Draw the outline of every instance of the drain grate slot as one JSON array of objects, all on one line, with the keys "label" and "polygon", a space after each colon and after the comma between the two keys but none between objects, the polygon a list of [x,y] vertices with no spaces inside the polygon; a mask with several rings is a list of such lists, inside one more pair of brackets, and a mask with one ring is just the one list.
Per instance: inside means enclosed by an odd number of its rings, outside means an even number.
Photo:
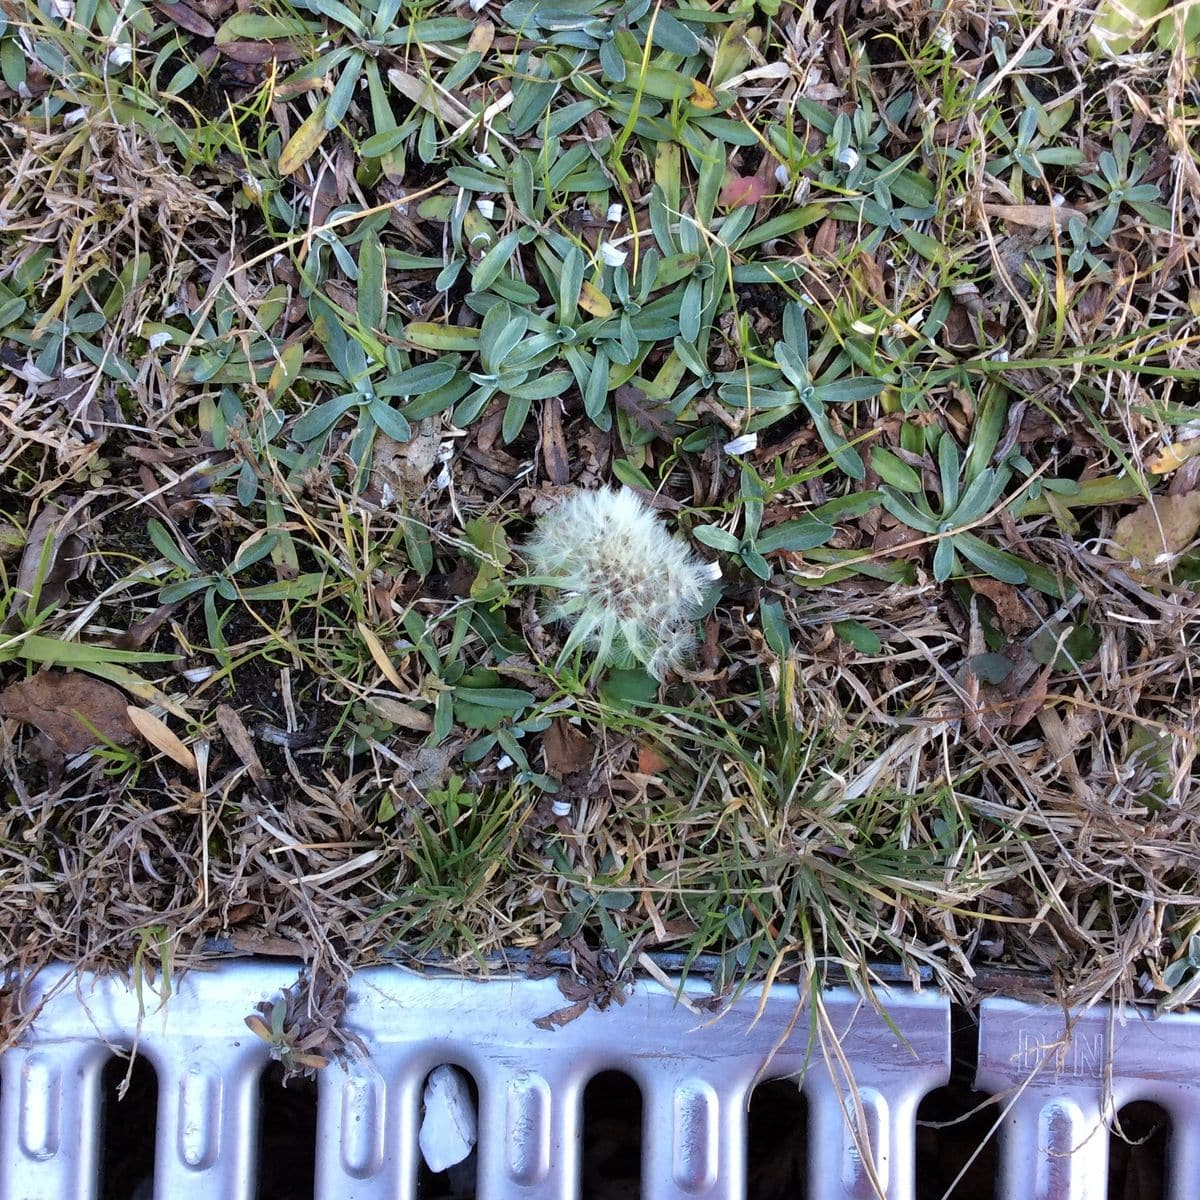
[{"label": "drain grate slot", "polygon": [[1162,1106],[1148,1101],[1135,1101],[1122,1107],[1116,1116],[1109,1139],[1109,1174],[1107,1200],[1164,1200],[1166,1193],[1166,1168],[1170,1143],[1170,1116]]},{"label": "drain grate slot", "polygon": [[258,1100],[258,1162],[254,1200],[312,1200],[314,1191],[318,1090],[315,1080],[294,1077],[285,1083],[281,1064],[272,1063],[261,1073]]},{"label": "drain grate slot", "polygon": [[471,1073],[454,1064],[440,1064],[424,1078],[421,1089],[422,1105],[420,1120],[417,1192],[418,1200],[475,1200],[477,1193],[478,1154],[474,1146],[478,1133],[479,1088]]},{"label": "drain grate slot", "polygon": [[152,1194],[156,1152],[156,1139],[146,1134],[155,1127],[158,1104],[158,1084],[154,1068],[145,1057],[136,1054],[131,1063],[127,1058],[112,1056],[104,1065],[100,1078],[101,1102],[101,1137],[99,1194],[102,1200],[150,1200]]},{"label": "drain grate slot", "polygon": [[977,1067],[978,1024],[968,1013],[955,1012],[951,1032],[951,1069],[949,1082],[924,1096],[917,1113],[917,1200],[994,1200],[998,1159],[998,1148],[995,1127],[999,1109],[990,1096],[973,1088]]},{"label": "drain grate slot", "polygon": [[797,1079],[776,1079],[765,1080],[754,1088],[749,1105],[746,1162],[746,1200],[794,1200],[808,1195],[806,1175],[808,1136],[807,1105]]},{"label": "drain grate slot", "polygon": [[636,1198],[640,1184],[642,1159],[643,1117],[642,1094],[637,1082],[627,1074],[617,1071],[604,1071],[592,1078],[585,1087],[583,1105],[582,1198],[613,1196]]}]

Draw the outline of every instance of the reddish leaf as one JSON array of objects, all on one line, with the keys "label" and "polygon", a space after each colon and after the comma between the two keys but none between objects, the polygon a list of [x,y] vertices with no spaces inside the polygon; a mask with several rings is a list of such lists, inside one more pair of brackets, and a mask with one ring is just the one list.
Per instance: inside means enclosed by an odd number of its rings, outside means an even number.
[{"label": "reddish leaf", "polygon": [[720,195],[720,203],[728,208],[757,204],[771,192],[771,185],[757,176],[729,175]]},{"label": "reddish leaf", "polygon": [[165,0],[155,0],[155,7],[182,28],[198,36],[209,38],[215,37],[215,27],[204,17],[182,2],[169,3]]},{"label": "reddish leaf", "polygon": [[660,775],[669,765],[669,760],[653,747],[647,744],[639,745],[638,758],[638,773],[646,775]]},{"label": "reddish leaf", "polygon": [[272,42],[252,41],[234,41],[221,44],[218,48],[221,54],[233,61],[248,65],[259,65],[267,63],[273,59],[281,62],[298,60],[301,56],[299,51],[291,42],[281,41]]}]

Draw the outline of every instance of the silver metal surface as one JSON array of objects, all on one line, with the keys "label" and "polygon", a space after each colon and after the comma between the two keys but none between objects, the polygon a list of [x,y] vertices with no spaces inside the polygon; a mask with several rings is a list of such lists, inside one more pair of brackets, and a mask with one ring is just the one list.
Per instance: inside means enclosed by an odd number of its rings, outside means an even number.
[{"label": "silver metal surface", "polygon": [[1139,1099],[1159,1104],[1171,1119],[1167,1167],[1167,1200],[1200,1200],[1200,1021],[1188,1014],[1152,1018],[1130,1006],[1118,1013],[1102,1005],[1068,1019],[1062,1008],[1034,1006],[1008,999],[992,999],[982,1005],[976,1089],[999,1095],[1004,1116],[1000,1129],[1000,1183],[997,1200],[1106,1200],[1110,1125],[1119,1108]]},{"label": "silver metal surface", "polygon": [[[643,1200],[735,1200],[744,1194],[747,1103],[756,1082],[789,1075],[800,1079],[808,1103],[809,1200],[911,1200],[914,1194],[915,1112],[922,1096],[948,1079],[950,1010],[944,997],[898,989],[885,996],[886,1020],[847,990],[825,991],[821,1036],[813,1036],[811,1007],[801,1009],[796,989],[777,984],[764,1000],[751,991],[719,1019],[688,1010],[657,984],[640,983],[623,1006],[589,1011],[558,1030],[541,1030],[533,1021],[565,1005],[554,981],[495,980],[484,983],[414,976],[397,967],[360,972],[351,983],[346,1025],[369,1046],[369,1055],[319,1074],[316,1196],[321,1200],[414,1200],[416,1190],[420,1094],[424,1078],[437,1064],[455,1063],[472,1073],[480,1093],[479,1200],[573,1200],[579,1193],[582,1093],[589,1079],[605,1069],[628,1072],[643,1091]],[[114,979],[69,981],[61,968],[39,974],[30,1001],[50,997],[22,1042],[0,1055],[0,1200],[90,1200],[97,1192],[101,1070],[114,1048],[135,1048],[155,1066],[159,1095],[154,1193],[157,1200],[248,1200],[254,1193],[258,1082],[270,1049],[243,1024],[255,1005],[296,982],[296,969],[269,963],[239,963],[185,976],[162,1010],[149,993],[141,1020],[135,990]]]}]

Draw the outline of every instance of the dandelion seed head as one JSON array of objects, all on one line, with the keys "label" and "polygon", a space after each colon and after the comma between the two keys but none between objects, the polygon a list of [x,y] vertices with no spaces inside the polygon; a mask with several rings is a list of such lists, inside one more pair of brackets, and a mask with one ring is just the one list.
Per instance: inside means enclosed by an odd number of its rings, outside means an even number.
[{"label": "dandelion seed head", "polygon": [[601,658],[619,663],[637,660],[659,680],[685,657],[694,639],[692,623],[700,609],[709,578],[706,563],[681,539],[675,536],[631,489],[576,492],[540,518],[525,551],[532,575],[554,578],[547,619],[573,625],[567,645],[585,645]]}]

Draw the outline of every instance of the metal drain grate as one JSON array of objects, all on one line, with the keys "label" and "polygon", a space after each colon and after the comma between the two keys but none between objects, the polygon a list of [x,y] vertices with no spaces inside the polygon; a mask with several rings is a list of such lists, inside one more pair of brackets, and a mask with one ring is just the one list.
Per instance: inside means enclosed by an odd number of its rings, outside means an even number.
[{"label": "metal drain grate", "polygon": [[1165,1200],[1200,1200],[1200,1022],[1189,1013],[1150,1018],[1131,1008],[1119,1016],[1105,1006],[1067,1018],[1062,1009],[994,998],[982,1005],[976,1087],[981,1091],[1005,1096],[1001,1140],[999,1200],[1103,1200],[1108,1191],[1109,1129],[1118,1110],[1133,1101],[1154,1101],[1171,1119]]},{"label": "metal drain grate", "polygon": [[[641,983],[622,1007],[588,1012],[558,1030],[543,1030],[532,1022],[564,1005],[553,980],[469,982],[380,968],[360,972],[350,987],[346,1025],[369,1045],[369,1056],[319,1072],[314,1195],[320,1200],[415,1200],[421,1089],[431,1069],[451,1062],[470,1072],[479,1090],[478,1196],[483,1200],[575,1200],[580,1193],[582,1096],[589,1080],[610,1069],[627,1073],[640,1088],[643,1104],[643,1200],[735,1200],[745,1194],[747,1105],[753,1087],[767,1079],[797,1077],[807,1102],[807,1200],[913,1200],[916,1114],[920,1099],[949,1078],[951,1010],[942,997],[896,989],[886,996],[887,1020],[846,990],[824,993],[825,1037],[813,1037],[811,1009],[798,1010],[796,989],[778,984],[765,998],[748,993],[720,1020],[678,1004],[664,987]],[[154,1193],[158,1200],[250,1200],[255,1195],[259,1083],[270,1049],[243,1024],[256,1005],[295,983],[295,970],[275,964],[238,963],[185,976],[161,1012],[150,995],[140,1024],[137,994],[122,982],[85,977],[77,986],[64,968],[43,971],[27,995],[26,1006],[46,1002],[19,1044],[0,1055],[0,1200],[89,1200],[96,1196],[100,1153],[100,1077],[114,1049],[135,1049],[154,1066],[158,1093]],[[1156,1100],[1171,1114],[1169,1200],[1200,1199],[1200,1083],[1189,1073],[1200,1049],[1190,1017],[1115,1022],[1107,1010],[1088,1013],[1066,1037],[1062,1012],[999,1000],[983,1005],[977,1087],[1004,1096],[999,1200],[1101,1200],[1106,1194],[1107,1122],[1128,1099]]]},{"label": "metal drain grate", "polygon": [[[351,985],[346,1023],[370,1045],[369,1058],[320,1072],[315,1195],[322,1200],[408,1200],[416,1195],[418,1114],[422,1083],[433,1067],[456,1062],[472,1074],[480,1092],[479,1200],[568,1200],[578,1193],[581,1094],[589,1079],[605,1069],[625,1071],[641,1086],[644,1109],[643,1197],[647,1200],[731,1200],[743,1193],[746,1098],[765,1067],[768,1077],[803,1074],[809,1117],[809,1178],[813,1197],[871,1197],[873,1174],[890,1200],[912,1197],[915,1111],[921,1097],[948,1076],[949,1010],[945,999],[898,990],[887,999],[892,1027],[849,992],[827,992],[825,1008],[846,1060],[827,1062],[810,1038],[807,1013],[796,1020],[796,989],[778,985],[770,991],[757,1021],[758,996],[748,994],[722,1019],[687,1011],[660,985],[640,984],[622,1007],[588,1012],[558,1030],[542,1031],[532,1021],[564,1006],[553,980],[472,983],[381,968],[362,971]],[[159,1200],[248,1200],[254,1193],[258,1079],[270,1052],[243,1024],[256,1003],[295,983],[295,973],[277,965],[233,964],[211,973],[188,973],[163,1010],[142,1020],[135,1044],[156,1069],[159,1096],[154,1191]],[[24,1041],[0,1056],[0,1196],[7,1200],[70,1200],[95,1196],[99,1149],[100,1074],[112,1047],[131,1047],[138,1024],[138,996],[118,981],[84,979],[78,999],[72,983],[48,1000]],[[61,970],[40,974],[31,1001],[50,994],[65,975]],[[852,1122],[846,1121],[846,1066],[853,1071],[857,1091]]]}]

